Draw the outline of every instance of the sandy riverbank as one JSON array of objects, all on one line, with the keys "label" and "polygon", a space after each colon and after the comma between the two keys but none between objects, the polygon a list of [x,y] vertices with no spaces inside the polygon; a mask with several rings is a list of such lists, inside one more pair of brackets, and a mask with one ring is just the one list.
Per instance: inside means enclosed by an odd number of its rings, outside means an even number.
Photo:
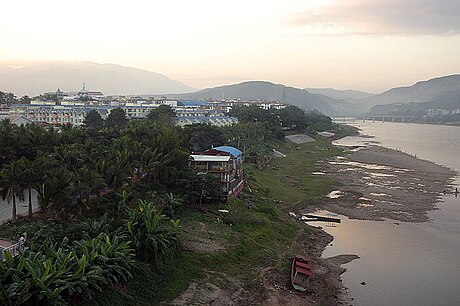
[{"label": "sandy riverbank", "polygon": [[444,190],[451,191],[453,187],[451,185],[455,172],[445,167],[415,157],[401,152],[377,146],[372,146],[363,148],[352,148],[345,157],[340,156],[330,160],[318,162],[318,171],[322,171],[324,175],[339,181],[342,185],[337,187],[337,192],[333,193],[328,200],[323,203],[316,203],[318,207],[354,218],[359,219],[381,220],[385,218],[409,222],[421,222],[428,221],[427,212],[435,209]]},{"label": "sandy riverbank", "polygon": [[[428,221],[427,212],[435,209],[444,190],[452,190],[451,182],[456,173],[447,168],[428,161],[421,160],[407,154],[397,151],[377,146],[370,146],[363,148],[345,148],[348,153],[344,156],[338,156],[328,160],[322,160],[317,163],[317,175],[329,177],[341,183],[327,200],[315,203],[315,207],[348,216],[352,218],[366,220],[381,220],[385,218],[401,221],[412,222]],[[321,254],[325,248],[334,238],[320,229],[315,229],[308,246],[306,248],[317,268],[315,272],[316,283],[313,291],[318,292],[331,291],[333,297],[328,301],[330,305],[353,304],[352,298],[348,295],[347,290],[342,284],[340,276],[346,270],[340,266],[359,257],[355,255],[341,255],[330,258],[322,258]],[[315,304],[309,300],[307,304]],[[303,213],[312,211],[307,209]]]},{"label": "sandy riverbank", "polygon": [[[452,190],[452,179],[456,173],[445,167],[393,150],[373,145],[365,148],[346,148],[347,154],[343,156],[337,156],[331,159],[318,161],[315,173],[319,176],[326,176],[339,182],[336,189],[325,202],[323,197],[313,204],[311,209],[297,211],[294,218],[298,219],[302,213],[311,212],[315,207],[348,216],[355,219],[380,220],[386,218],[398,221],[421,222],[428,220],[427,212],[435,208],[444,190]],[[268,292],[268,298],[264,303],[268,305],[315,305],[319,302],[328,305],[354,304],[352,299],[343,285],[340,276],[345,270],[342,265],[359,258],[359,256],[347,254],[326,258],[322,258],[322,253],[327,245],[332,242],[333,237],[322,230],[317,228],[311,228],[312,233],[307,241],[297,241],[297,247],[311,259],[315,271],[310,288],[306,294],[290,290],[288,275],[274,268],[266,269],[262,274],[265,286]]]},{"label": "sandy riverbank", "polygon": [[[323,209],[353,218],[365,220],[375,220],[390,219],[409,222],[421,222],[428,221],[427,211],[435,209],[444,190],[451,191],[455,188],[451,184],[456,173],[448,168],[426,161],[417,158],[401,152],[377,146],[372,146],[363,148],[349,148],[346,156],[338,156],[330,160],[323,160],[317,163],[317,175],[325,176],[334,179],[340,183],[328,198],[315,204],[318,209]],[[326,286],[333,294],[333,298],[328,301],[331,305],[346,304],[353,304],[351,297],[347,293],[347,289],[343,285],[340,278],[341,273],[346,271],[340,266],[359,257],[352,255],[342,255],[329,258],[321,258],[321,253],[333,237],[316,228],[312,238],[312,243],[309,254],[318,268],[315,272],[319,286],[313,289],[317,292],[324,292],[322,286]],[[303,212],[312,212],[307,210]]]}]

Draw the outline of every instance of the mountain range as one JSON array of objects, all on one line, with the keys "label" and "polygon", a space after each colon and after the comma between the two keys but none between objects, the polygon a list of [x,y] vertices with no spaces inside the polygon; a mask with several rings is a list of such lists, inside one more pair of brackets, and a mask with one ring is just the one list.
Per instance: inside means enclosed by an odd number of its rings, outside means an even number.
[{"label": "mountain range", "polygon": [[248,100],[278,101],[298,106],[307,110],[317,110],[330,115],[337,113],[336,109],[341,107],[341,102],[329,97],[310,93],[304,90],[279,84],[263,81],[250,81],[237,84],[228,85],[205,89],[192,93],[176,95],[169,95],[170,97],[178,99],[220,99],[224,98]]},{"label": "mountain range", "polygon": [[411,86],[393,88],[377,95],[354,101],[357,104],[364,105],[369,108],[376,105],[383,105],[397,103],[426,102],[435,102],[445,94],[450,93],[460,92],[460,74],[455,74],[453,75],[439,77],[424,81],[420,81]]},{"label": "mountain range", "polygon": [[178,93],[195,91],[196,89],[160,74],[140,69],[111,64],[100,64],[91,62],[57,61],[44,61],[42,62],[0,62],[0,91],[12,92],[18,96],[26,95],[35,96],[44,92],[55,91],[59,88],[64,91],[79,91],[82,87],[83,83],[86,83],[86,89],[100,91],[107,95],[161,94],[166,93]]},{"label": "mountain range", "polygon": [[318,110],[330,116],[357,115],[364,113],[370,110],[380,112],[408,109],[442,108],[447,109],[460,109],[460,75],[456,74],[418,82],[411,86],[393,88],[377,95],[355,90],[339,90],[331,88],[308,88],[302,89],[264,81],[252,81],[204,89],[199,91],[178,81],[169,78],[161,74],[140,69],[111,64],[101,64],[90,62],[56,61],[44,62],[0,62],[0,91],[12,92],[18,96],[26,95],[33,96],[49,91],[54,91],[59,88],[64,91],[78,91],[85,82],[87,89],[101,91],[107,95],[148,95],[165,96],[178,99],[219,99],[223,98],[248,100],[279,101],[298,106],[307,110]]},{"label": "mountain range", "polygon": [[367,98],[373,96],[374,94],[351,89],[347,90],[340,90],[332,88],[305,88],[304,90],[314,94],[319,94],[327,96],[337,100],[347,100],[347,101]]}]

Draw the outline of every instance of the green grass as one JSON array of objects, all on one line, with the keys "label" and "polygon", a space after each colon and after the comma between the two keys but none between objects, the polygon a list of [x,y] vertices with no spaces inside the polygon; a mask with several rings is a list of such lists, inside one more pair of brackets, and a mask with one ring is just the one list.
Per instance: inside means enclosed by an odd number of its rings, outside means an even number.
[{"label": "green grass", "polygon": [[253,194],[258,194],[261,196],[269,196],[273,199],[291,203],[299,202],[303,204],[309,203],[317,197],[323,196],[332,190],[335,182],[331,180],[317,175],[313,175],[317,161],[323,159],[340,154],[340,150],[323,141],[317,141],[297,146],[290,143],[285,143],[279,150],[288,156],[287,157],[274,159],[271,163],[272,167],[268,167],[263,169],[259,169],[251,165],[246,165],[246,173],[251,178],[249,185],[253,190]]}]

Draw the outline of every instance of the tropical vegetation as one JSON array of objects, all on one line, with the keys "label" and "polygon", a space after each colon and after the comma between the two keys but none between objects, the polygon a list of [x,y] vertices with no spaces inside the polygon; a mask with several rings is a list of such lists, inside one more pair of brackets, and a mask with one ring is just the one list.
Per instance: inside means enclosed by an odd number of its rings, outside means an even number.
[{"label": "tropical vegetation", "polygon": [[[141,265],[154,283],[165,278],[165,269],[181,255],[179,242],[183,232],[180,220],[196,213],[206,213],[212,205],[226,203],[218,183],[211,176],[197,172],[187,163],[190,152],[202,151],[218,145],[231,145],[243,149],[247,162],[260,166],[268,161],[271,150],[283,144],[285,134],[320,129],[335,128],[329,118],[317,113],[307,113],[295,107],[271,112],[254,107],[235,107],[231,114],[241,121],[234,126],[218,127],[200,124],[182,128],[174,125],[170,107],[162,107],[152,112],[146,119],[129,121],[121,109],[113,110],[105,121],[96,113],[90,111],[82,128],[65,125],[58,130],[41,128],[35,124],[17,127],[5,120],[0,123],[0,187],[2,198],[11,203],[13,225],[2,226],[0,233],[16,239],[25,232],[29,234],[25,250],[18,257],[5,252],[5,260],[0,263],[0,305],[49,305],[84,304],[103,295],[110,287],[122,292],[129,289],[135,273]],[[28,218],[18,219],[16,211],[17,199],[29,199]],[[38,196],[39,213],[32,214],[32,191]],[[228,218],[217,222],[239,223]]]}]

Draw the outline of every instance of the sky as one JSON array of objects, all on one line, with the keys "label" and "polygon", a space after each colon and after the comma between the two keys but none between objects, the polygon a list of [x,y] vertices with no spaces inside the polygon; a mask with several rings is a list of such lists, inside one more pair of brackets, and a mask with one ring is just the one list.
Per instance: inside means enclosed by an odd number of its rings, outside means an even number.
[{"label": "sky", "polygon": [[236,0],[228,1],[206,0],[170,0],[166,1],[68,0],[0,0],[0,60],[72,60],[119,64],[157,72],[199,89],[249,80],[265,80],[301,88],[310,87],[331,87],[341,89],[357,89],[376,93],[395,86],[411,85],[417,81],[460,72],[460,0]]}]

